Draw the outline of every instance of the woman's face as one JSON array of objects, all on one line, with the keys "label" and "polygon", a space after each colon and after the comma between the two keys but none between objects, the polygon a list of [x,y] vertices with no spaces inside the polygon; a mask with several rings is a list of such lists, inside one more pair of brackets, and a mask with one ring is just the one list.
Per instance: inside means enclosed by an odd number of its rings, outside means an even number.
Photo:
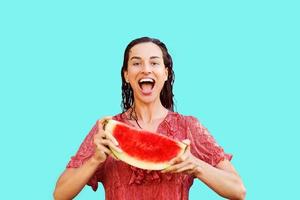
[{"label": "woman's face", "polygon": [[128,67],[126,71],[124,71],[124,75],[126,82],[129,82],[133,90],[135,100],[138,100],[144,103],[150,103],[156,100],[160,100],[160,93],[168,76],[168,70],[165,66],[163,60],[163,55],[160,47],[150,41],[145,43],[141,43],[134,46],[130,49],[129,54]]}]

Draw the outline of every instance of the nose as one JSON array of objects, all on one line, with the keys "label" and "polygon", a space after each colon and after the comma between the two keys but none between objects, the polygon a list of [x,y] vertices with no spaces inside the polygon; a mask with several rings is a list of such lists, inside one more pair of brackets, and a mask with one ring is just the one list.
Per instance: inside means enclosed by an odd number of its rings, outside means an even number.
[{"label": "nose", "polygon": [[143,65],[142,70],[143,73],[148,74],[152,72],[152,68],[150,64],[151,63],[146,63],[146,61]]}]

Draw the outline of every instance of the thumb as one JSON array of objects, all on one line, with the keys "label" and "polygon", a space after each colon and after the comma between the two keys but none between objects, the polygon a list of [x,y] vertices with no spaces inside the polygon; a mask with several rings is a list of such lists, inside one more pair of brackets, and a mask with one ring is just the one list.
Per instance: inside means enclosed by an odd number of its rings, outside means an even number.
[{"label": "thumb", "polygon": [[97,125],[102,131],[103,127],[103,123],[105,120],[109,120],[113,118],[112,116],[105,116],[107,117],[103,117],[103,118],[98,120],[97,123]]},{"label": "thumb", "polygon": [[183,142],[182,143],[186,144],[187,146],[186,148],[189,152],[190,150],[190,145],[191,143],[189,139],[185,139],[181,141]]},{"label": "thumb", "polygon": [[191,143],[189,139],[186,139],[182,140],[183,143],[187,145],[191,145],[189,144]]}]

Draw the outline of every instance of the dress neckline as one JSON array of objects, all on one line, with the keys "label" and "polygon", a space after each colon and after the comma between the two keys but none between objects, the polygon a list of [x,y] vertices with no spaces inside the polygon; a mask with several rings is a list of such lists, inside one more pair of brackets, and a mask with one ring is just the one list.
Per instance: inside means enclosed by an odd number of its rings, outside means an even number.
[{"label": "dress neckline", "polygon": [[[166,115],[167,116],[164,116],[162,121],[160,122],[156,128],[155,133],[159,133],[159,129],[160,131],[162,124],[163,126],[165,122],[166,123],[169,117],[173,112],[169,110],[168,111]],[[129,118],[128,117],[128,110],[122,113],[122,118],[124,122],[132,127],[139,128],[137,127],[132,123],[131,123]],[[140,129],[143,130],[145,129]],[[153,132],[152,130],[151,132]]]}]

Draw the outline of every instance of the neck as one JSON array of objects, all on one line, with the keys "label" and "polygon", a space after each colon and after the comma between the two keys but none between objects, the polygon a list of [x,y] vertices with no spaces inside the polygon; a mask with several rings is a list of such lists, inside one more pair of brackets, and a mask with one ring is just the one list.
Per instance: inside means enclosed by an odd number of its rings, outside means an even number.
[{"label": "neck", "polygon": [[165,107],[163,107],[160,101],[151,103],[152,104],[144,104],[137,101],[138,102],[134,102],[134,108],[137,119],[140,120],[145,123],[151,123],[154,121],[165,117],[168,111]]}]

